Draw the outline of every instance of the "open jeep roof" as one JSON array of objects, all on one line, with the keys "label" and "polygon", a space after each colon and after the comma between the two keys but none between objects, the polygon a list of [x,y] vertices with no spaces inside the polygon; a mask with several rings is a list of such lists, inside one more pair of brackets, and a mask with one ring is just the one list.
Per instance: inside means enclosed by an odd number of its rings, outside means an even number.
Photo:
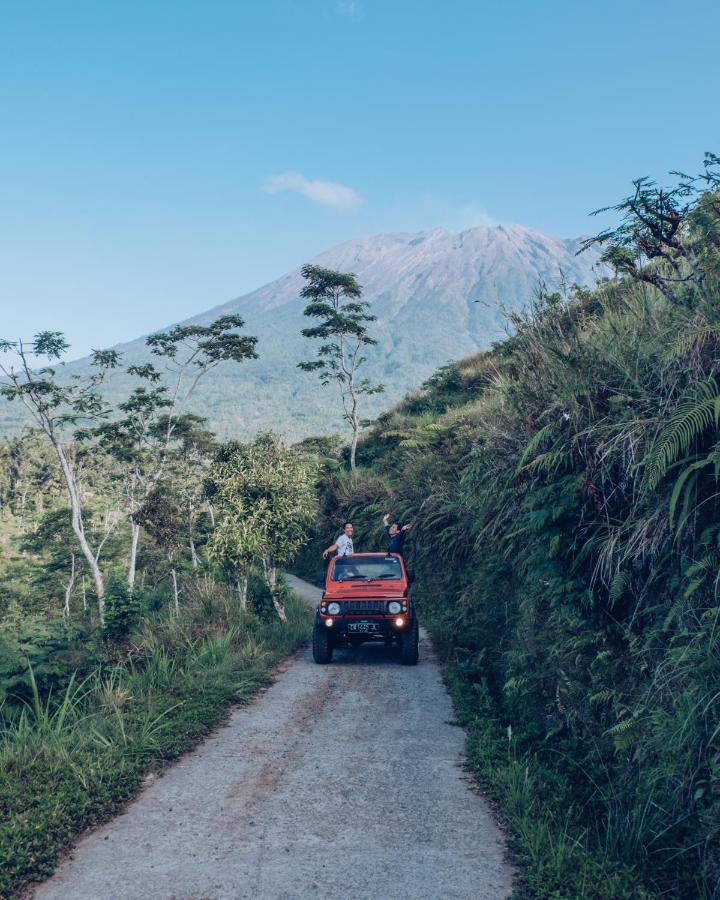
[{"label": "open jeep roof", "polygon": [[400,555],[395,553],[377,552],[366,552],[364,553],[360,553],[346,554],[342,556],[333,557],[336,559],[343,559],[351,557],[378,557],[382,558],[393,557],[397,557]]}]

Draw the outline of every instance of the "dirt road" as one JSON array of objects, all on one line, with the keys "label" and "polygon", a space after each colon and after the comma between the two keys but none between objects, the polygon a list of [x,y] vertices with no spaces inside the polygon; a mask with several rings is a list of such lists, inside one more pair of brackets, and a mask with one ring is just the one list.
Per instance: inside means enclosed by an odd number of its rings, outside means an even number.
[{"label": "dirt road", "polygon": [[[503,858],[502,837],[484,800],[470,788],[461,768],[464,732],[452,724],[453,710],[427,639],[423,636],[418,667],[401,667],[394,652],[376,645],[338,652],[330,666],[315,666],[309,651],[298,654],[257,702],[234,712],[227,726],[155,781],[118,818],[80,841],[72,857],[33,895],[42,900],[93,900],[161,898],[165,900],[219,900],[223,898],[422,898],[496,899],[510,896],[511,870]],[[292,587],[312,600],[320,594],[316,589],[291,577]]]}]

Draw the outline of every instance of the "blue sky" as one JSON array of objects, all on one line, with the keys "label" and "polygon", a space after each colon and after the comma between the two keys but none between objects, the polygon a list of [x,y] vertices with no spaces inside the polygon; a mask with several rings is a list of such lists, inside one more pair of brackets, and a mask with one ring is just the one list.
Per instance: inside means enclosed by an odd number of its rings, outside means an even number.
[{"label": "blue sky", "polygon": [[0,0],[0,337],[27,336],[45,327],[66,331],[76,356],[182,319],[261,285],[340,241],[362,234],[443,226],[460,229],[487,222],[519,222],[559,236],[575,236],[598,227],[587,213],[625,195],[632,177],[647,174],[663,180],[670,169],[698,170],[705,150],[719,151],[720,5],[715,2],[496,2],[375,0],[278,2],[127,0],[20,3]]}]

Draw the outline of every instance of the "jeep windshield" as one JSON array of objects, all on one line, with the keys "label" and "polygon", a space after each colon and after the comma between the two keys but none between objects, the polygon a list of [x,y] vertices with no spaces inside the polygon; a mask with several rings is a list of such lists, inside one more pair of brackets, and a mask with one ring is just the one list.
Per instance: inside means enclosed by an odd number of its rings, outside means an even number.
[{"label": "jeep windshield", "polygon": [[385,557],[336,557],[332,573],[331,580],[335,582],[362,581],[374,581],[378,580],[387,581],[402,580],[403,576],[399,561],[393,556]]}]

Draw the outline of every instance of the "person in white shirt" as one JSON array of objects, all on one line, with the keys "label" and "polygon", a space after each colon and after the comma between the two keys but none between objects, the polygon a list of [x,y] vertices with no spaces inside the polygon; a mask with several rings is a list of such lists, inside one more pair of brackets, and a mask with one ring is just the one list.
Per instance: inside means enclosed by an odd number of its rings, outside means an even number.
[{"label": "person in white shirt", "polygon": [[330,546],[323,551],[323,559],[326,559],[329,554],[335,553],[339,556],[346,556],[354,553],[353,540],[352,541],[353,531],[353,527],[352,523],[348,522],[343,525],[343,533],[336,539],[335,543]]}]

